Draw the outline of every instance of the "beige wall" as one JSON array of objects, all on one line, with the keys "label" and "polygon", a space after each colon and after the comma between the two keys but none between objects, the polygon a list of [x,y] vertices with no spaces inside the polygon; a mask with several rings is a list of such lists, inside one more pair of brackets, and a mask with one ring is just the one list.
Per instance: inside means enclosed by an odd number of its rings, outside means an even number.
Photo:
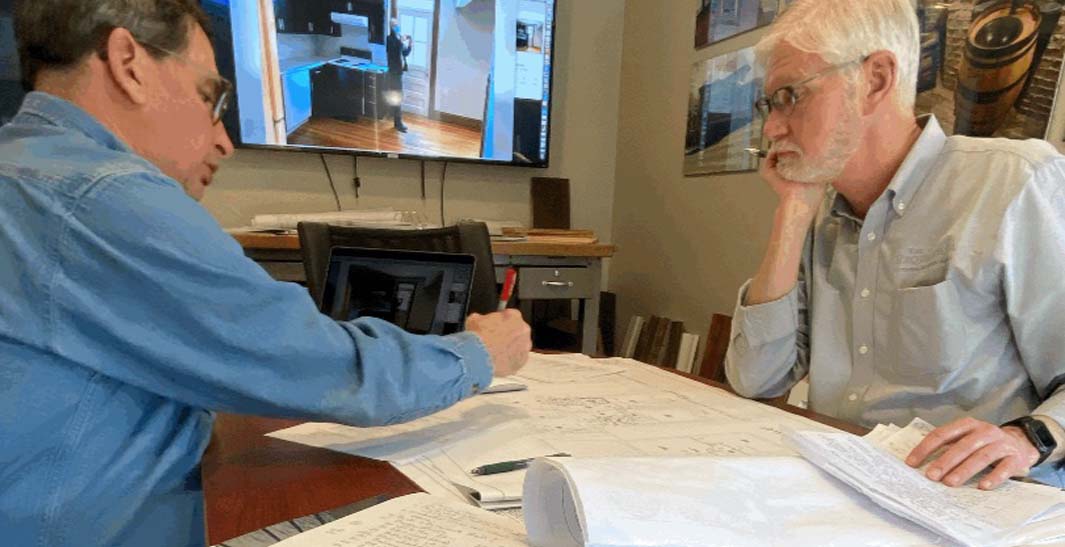
[{"label": "beige wall", "polygon": [[[624,0],[558,0],[551,165],[548,169],[517,168],[450,163],[445,188],[445,217],[448,223],[461,218],[513,219],[528,223],[530,219],[529,178],[535,176],[568,177],[571,181],[573,226],[594,229],[607,241],[611,234],[622,35]],[[335,204],[318,154],[251,150],[240,150],[219,172],[203,203],[225,228],[247,225],[254,214],[284,212],[318,212],[335,210]],[[358,164],[363,185],[357,202],[351,184],[353,167],[351,156],[326,155],[345,210],[385,207],[419,211],[432,221],[439,221],[439,162],[427,165],[427,199],[421,199],[419,163],[414,161],[361,158]]]},{"label": "beige wall", "polygon": [[705,338],[712,312],[731,313],[737,289],[756,270],[768,238],[775,197],[755,173],[687,178],[681,173],[690,71],[693,62],[754,44],[760,36],[758,30],[695,52],[693,45],[695,0],[660,2],[629,0],[626,7],[617,162],[614,241],[621,248],[611,267],[610,287],[618,294],[618,330],[621,337],[632,314],[657,314],[684,321],[686,329]]}]

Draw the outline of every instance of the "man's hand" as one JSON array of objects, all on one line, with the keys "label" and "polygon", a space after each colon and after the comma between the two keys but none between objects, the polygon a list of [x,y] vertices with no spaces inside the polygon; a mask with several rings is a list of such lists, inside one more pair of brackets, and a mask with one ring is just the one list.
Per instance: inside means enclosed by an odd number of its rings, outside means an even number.
[{"label": "man's hand", "polygon": [[531,329],[522,318],[520,312],[514,309],[508,309],[502,312],[492,313],[487,315],[471,314],[466,320],[466,330],[478,335],[484,344],[491,358],[495,376],[508,376],[514,374],[523,367],[527,360],[531,349]]},{"label": "man's hand", "polygon": [[760,175],[778,196],[781,204],[794,204],[800,207],[807,218],[812,221],[824,197],[828,183],[811,183],[797,182],[786,179],[781,175],[777,168],[779,152],[771,151],[761,165],[759,171]]},{"label": "man's hand", "polygon": [[783,178],[777,169],[778,153],[771,151],[760,169],[760,175],[780,198],[775,214],[769,244],[758,271],[752,280],[743,304],[749,306],[774,301],[788,294],[796,285],[806,236],[816,216],[825,194],[827,184],[813,184],[791,181]]},{"label": "man's hand", "polygon": [[932,454],[943,447],[950,446],[926,469],[926,476],[930,479],[953,487],[965,484],[969,479],[989,467],[994,467],[979,483],[979,488],[986,490],[995,488],[1011,477],[1026,476],[1039,457],[1038,451],[1019,428],[998,426],[971,418],[964,418],[938,428],[931,432],[911,452],[905,462],[912,467],[918,467]]}]

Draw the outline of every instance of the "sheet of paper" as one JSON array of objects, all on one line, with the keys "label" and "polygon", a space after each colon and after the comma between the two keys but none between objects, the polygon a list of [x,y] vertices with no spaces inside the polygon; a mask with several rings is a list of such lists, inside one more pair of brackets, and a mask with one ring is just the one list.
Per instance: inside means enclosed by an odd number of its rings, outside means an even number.
[{"label": "sheet of paper", "polygon": [[525,413],[521,409],[506,405],[495,404],[493,399],[474,397],[442,412],[408,423],[385,427],[369,428],[359,428],[339,424],[311,422],[269,433],[267,436],[298,443],[401,464],[480,434],[485,430],[525,417]]},{"label": "sheet of paper", "polygon": [[[1018,535],[1025,524],[1039,518],[1054,518],[1065,513],[1065,492],[1045,486],[1013,482],[1009,482],[991,492],[976,489],[976,480],[955,489],[923,477],[921,472],[906,465],[896,454],[908,454],[907,446],[912,444],[912,431],[895,433],[894,454],[859,437],[844,433],[796,432],[790,437],[799,452],[807,459],[887,509],[964,544],[982,546],[1018,543]],[[1065,530],[1065,520],[1061,520],[1061,530]]]},{"label": "sheet of paper", "polygon": [[410,547],[414,546],[435,547],[527,547],[526,537],[520,526],[511,519],[445,499],[436,498],[427,494],[413,494],[397,498],[327,524],[277,543],[277,547]]},{"label": "sheet of paper", "polygon": [[568,383],[585,381],[589,379],[620,372],[620,368],[607,363],[601,363],[580,354],[553,354],[551,355],[538,355],[535,360],[539,365],[534,367],[524,367],[516,376],[520,378],[545,383]]},{"label": "sheet of paper", "polygon": [[520,507],[523,482],[525,474],[524,469],[508,472],[481,476],[470,473],[474,468],[491,463],[540,457],[560,452],[554,447],[535,437],[529,437],[521,427],[512,425],[485,432],[480,438],[474,438],[471,442],[446,448],[420,459],[436,474],[445,477],[470,499],[483,508],[493,510]]},{"label": "sheet of paper", "polygon": [[923,528],[891,514],[798,457],[754,458],[692,458],[547,459],[535,461],[526,478],[524,512],[530,544],[536,547],[577,547],[606,545],[673,546],[702,547],[772,545],[823,547],[864,545],[893,546],[951,545]]}]

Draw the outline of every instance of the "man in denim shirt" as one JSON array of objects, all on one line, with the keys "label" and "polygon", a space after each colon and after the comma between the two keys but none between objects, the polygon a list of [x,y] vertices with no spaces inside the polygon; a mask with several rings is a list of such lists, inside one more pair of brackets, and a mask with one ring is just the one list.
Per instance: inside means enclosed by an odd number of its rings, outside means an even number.
[{"label": "man in denim shirt", "polygon": [[809,374],[811,409],[868,426],[886,422],[904,425],[917,416],[938,426],[906,460],[915,466],[927,461],[926,477],[955,487],[979,476],[979,488],[993,488],[1011,476],[1029,475],[1053,485],[1063,485],[1062,459],[1065,452],[1065,339],[1060,328],[1065,309],[1065,159],[1046,142],[947,136],[934,116],[914,117],[914,102],[920,51],[918,26],[912,0],[797,0],[774,24],[755,50],[766,67],[766,98],[758,102],[765,119],[764,134],[773,144],[760,173],[780,198],[769,246],[757,275],[741,289],[725,370],[736,391],[753,398],[778,396]]},{"label": "man in denim shirt", "polygon": [[36,0],[20,3],[15,17],[25,84],[32,88],[15,120],[0,129],[0,311],[0,540],[6,545],[201,545],[205,542],[199,462],[210,435],[214,410],[375,426],[410,420],[445,408],[487,386],[494,375],[512,374],[524,364],[530,347],[529,329],[515,312],[469,317],[467,332],[445,337],[411,335],[375,319],[338,323],[319,313],[303,287],[271,280],[197,203],[222,159],[232,154],[232,146],[219,122],[229,86],[218,76],[202,13],[194,0]]}]

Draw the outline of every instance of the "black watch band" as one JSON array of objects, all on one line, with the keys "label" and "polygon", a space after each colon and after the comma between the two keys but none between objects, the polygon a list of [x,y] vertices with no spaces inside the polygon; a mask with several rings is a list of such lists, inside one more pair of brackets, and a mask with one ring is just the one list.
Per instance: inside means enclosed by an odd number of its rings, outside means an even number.
[{"label": "black watch band", "polygon": [[1040,466],[1057,448],[1057,443],[1049,429],[1043,421],[1034,418],[1030,416],[1024,416],[1003,424],[1002,427],[1010,426],[1017,427],[1023,431],[1029,440],[1038,451],[1040,457],[1032,467]]}]

